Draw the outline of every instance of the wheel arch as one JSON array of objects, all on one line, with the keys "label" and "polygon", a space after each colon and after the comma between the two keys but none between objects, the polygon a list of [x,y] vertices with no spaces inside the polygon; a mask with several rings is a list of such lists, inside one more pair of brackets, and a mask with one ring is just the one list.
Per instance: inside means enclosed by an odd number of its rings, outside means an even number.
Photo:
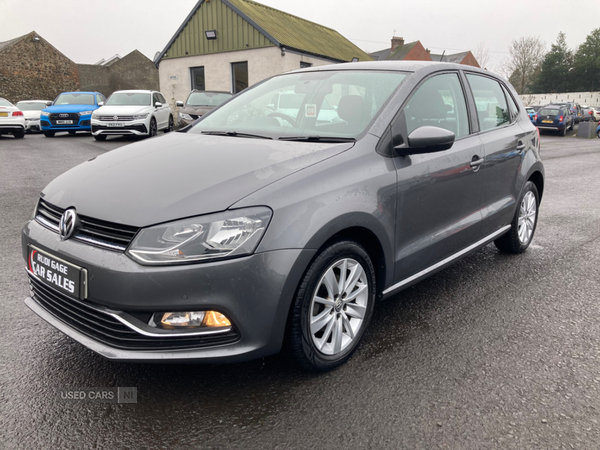
[{"label": "wheel arch", "polygon": [[530,181],[537,187],[540,203],[542,198],[544,189],[544,178],[541,172],[537,170],[536,170],[529,176],[528,181]]}]

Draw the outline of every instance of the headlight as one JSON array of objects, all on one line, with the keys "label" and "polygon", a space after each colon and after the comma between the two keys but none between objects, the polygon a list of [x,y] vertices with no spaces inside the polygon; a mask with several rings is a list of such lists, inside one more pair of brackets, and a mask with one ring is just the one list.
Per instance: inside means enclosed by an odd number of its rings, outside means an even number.
[{"label": "headlight", "polygon": [[181,118],[185,120],[194,120],[190,115],[183,113],[181,113],[179,114],[180,118]]},{"label": "headlight", "polygon": [[128,256],[142,264],[172,264],[221,259],[226,257],[246,255],[251,254],[256,248],[266,229],[272,214],[271,210],[265,207],[255,207],[246,209],[237,210],[180,220],[143,229],[136,236],[127,252]]},{"label": "headlight", "polygon": [[49,116],[50,113],[48,112],[43,111],[39,114],[42,116]]},{"label": "headlight", "polygon": [[148,115],[148,113],[144,114],[138,115],[134,115],[133,118],[134,120],[138,120],[145,119]]},{"label": "headlight", "polygon": [[92,114],[91,118],[95,120],[98,119],[99,115],[96,112],[92,113]]},{"label": "headlight", "polygon": [[93,113],[93,111],[91,110],[89,111],[85,111],[79,112],[79,114],[80,116],[89,115]]}]

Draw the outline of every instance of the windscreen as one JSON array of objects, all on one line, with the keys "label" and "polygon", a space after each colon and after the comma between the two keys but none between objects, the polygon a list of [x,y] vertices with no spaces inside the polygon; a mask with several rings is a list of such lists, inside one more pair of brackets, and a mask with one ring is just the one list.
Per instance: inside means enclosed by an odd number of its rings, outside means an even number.
[{"label": "windscreen", "polygon": [[0,106],[10,107],[14,106],[11,103],[6,100],[2,98],[0,98]]},{"label": "windscreen", "polygon": [[46,108],[46,103],[32,102],[19,102],[15,105],[22,111],[40,111]]},{"label": "windscreen", "polygon": [[118,106],[151,106],[151,93],[146,93],[118,92],[112,94],[107,101],[105,105]]},{"label": "windscreen", "polygon": [[198,123],[190,132],[196,133],[209,132],[238,133],[249,133],[274,138],[309,136],[355,138],[363,132],[407,76],[407,73],[386,71],[324,71],[293,73],[274,77],[259,85],[243,92]]},{"label": "windscreen", "polygon": [[93,94],[79,94],[73,93],[75,94],[61,94],[54,103],[54,105],[95,105],[94,96]]},{"label": "windscreen", "polygon": [[223,103],[229,99],[233,95],[227,93],[201,92],[195,92],[191,93],[187,100],[186,105],[191,106],[217,106]]}]

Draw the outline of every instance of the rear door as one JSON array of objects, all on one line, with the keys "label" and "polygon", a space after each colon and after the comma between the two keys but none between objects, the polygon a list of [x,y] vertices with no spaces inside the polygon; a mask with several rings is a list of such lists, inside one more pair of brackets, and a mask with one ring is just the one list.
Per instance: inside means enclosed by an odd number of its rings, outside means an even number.
[{"label": "rear door", "polygon": [[483,162],[484,150],[480,138],[472,133],[462,80],[457,71],[433,75],[423,82],[415,91],[392,126],[393,136],[403,135],[404,143],[410,133],[420,127],[429,126],[444,128],[454,132],[456,139],[451,149],[433,153],[394,157],[397,172],[397,186],[396,251],[395,280],[402,280],[460,251],[481,238],[481,206],[484,181],[484,173],[480,169]]},{"label": "rear door", "polygon": [[[498,80],[481,74],[467,73],[466,77],[470,86],[476,108],[480,131],[479,135],[485,148],[485,162],[482,170],[486,173],[482,208],[483,222],[483,236],[489,235],[511,222],[516,202],[522,183],[519,179],[519,170],[524,153],[531,145],[531,138],[536,130],[526,122],[523,126],[519,126],[520,116],[519,108],[512,97]],[[511,107],[515,110],[511,115]]]}]

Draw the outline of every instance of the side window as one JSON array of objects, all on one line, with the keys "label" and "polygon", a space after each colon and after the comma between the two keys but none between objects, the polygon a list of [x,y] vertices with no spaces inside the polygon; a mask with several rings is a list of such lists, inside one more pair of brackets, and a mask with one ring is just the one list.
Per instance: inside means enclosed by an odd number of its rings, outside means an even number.
[{"label": "side window", "polygon": [[457,139],[469,135],[469,123],[465,98],[458,75],[454,72],[431,77],[419,87],[407,104],[404,110],[408,134],[423,126],[433,126],[443,128],[453,132]]},{"label": "side window", "polygon": [[511,117],[511,122],[515,122],[518,117],[519,113],[519,109],[516,103],[508,90],[503,85],[502,87],[504,92],[507,99]]},{"label": "side window", "polygon": [[159,98],[157,93],[154,93],[153,96],[153,105],[157,103],[158,102],[162,103]]},{"label": "side window", "polygon": [[480,128],[481,132],[504,126],[510,124],[510,117],[505,97],[500,84],[493,79],[482,76],[471,74],[466,75],[473,93],[476,105]]},{"label": "side window", "polygon": [[103,95],[99,94],[96,95],[97,99],[97,104],[101,102],[106,102],[106,100]]},{"label": "side window", "polygon": [[160,102],[164,105],[168,104],[167,103],[164,97],[161,93],[158,93],[158,97]]}]

